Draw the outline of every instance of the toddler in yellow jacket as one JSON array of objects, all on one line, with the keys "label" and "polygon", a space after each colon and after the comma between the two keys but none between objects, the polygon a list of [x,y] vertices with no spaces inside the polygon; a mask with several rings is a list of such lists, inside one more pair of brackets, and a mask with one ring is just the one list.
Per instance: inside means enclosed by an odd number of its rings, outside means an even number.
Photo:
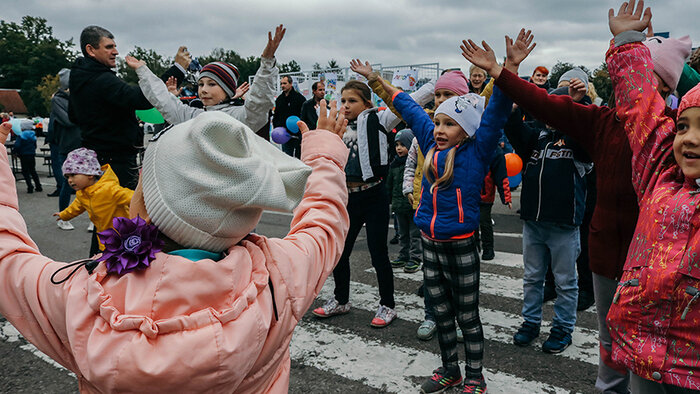
[{"label": "toddler in yellow jacket", "polygon": [[[65,210],[53,214],[58,219],[68,221],[87,211],[91,221],[95,226],[97,232],[103,231],[113,227],[112,222],[114,217],[128,217],[130,204],[134,191],[121,186],[116,175],[108,164],[100,166],[95,151],[85,148],[79,148],[69,153],[62,167],[62,171],[69,184],[76,192],[76,198]],[[100,242],[99,249],[104,251],[104,245]]]}]

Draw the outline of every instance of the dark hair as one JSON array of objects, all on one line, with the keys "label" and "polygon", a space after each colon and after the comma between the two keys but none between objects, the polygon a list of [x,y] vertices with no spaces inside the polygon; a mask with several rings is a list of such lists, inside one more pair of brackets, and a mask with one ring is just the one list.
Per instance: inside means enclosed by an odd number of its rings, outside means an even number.
[{"label": "dark hair", "polygon": [[317,89],[319,84],[323,84],[323,82],[321,81],[317,81],[312,84],[312,91],[316,91]]},{"label": "dark hair", "polygon": [[348,89],[356,90],[360,93],[360,97],[368,103],[373,106],[371,98],[371,91],[368,85],[362,82],[355,80],[351,80],[346,83],[341,90],[341,93]]},{"label": "dark hair", "polygon": [[87,57],[89,56],[86,50],[86,46],[89,44],[94,48],[99,48],[99,44],[102,37],[105,37],[110,39],[114,39],[113,34],[107,30],[99,26],[91,25],[83,29],[80,36],[80,42],[81,50],[84,56]]},{"label": "dark hair", "polygon": [[286,75],[281,78],[286,78],[289,83],[292,84],[293,84],[293,80],[291,76],[287,75]]}]

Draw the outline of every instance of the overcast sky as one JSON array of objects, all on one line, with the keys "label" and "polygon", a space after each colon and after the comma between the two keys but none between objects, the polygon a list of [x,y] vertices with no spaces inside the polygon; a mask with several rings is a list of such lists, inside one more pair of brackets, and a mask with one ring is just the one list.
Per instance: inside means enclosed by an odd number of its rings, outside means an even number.
[{"label": "overcast sky", "polygon": [[[552,66],[559,60],[583,65],[593,70],[603,62],[610,35],[607,25],[607,8],[619,8],[619,0],[510,0],[488,1],[446,0],[391,0],[379,1],[357,0],[326,1],[308,0],[284,1],[260,0],[247,1],[115,0],[4,0],[0,19],[19,23],[24,15],[40,16],[47,19],[57,38],[64,40],[73,38],[77,45],[82,27],[93,24],[105,27],[114,34],[121,57],[137,46],[155,50],[162,55],[173,56],[179,45],[186,45],[194,56],[208,54],[215,47],[231,48],[244,56],[259,56],[266,42],[266,33],[282,22],[287,28],[287,33],[277,53],[278,60],[284,63],[294,59],[306,70],[317,61],[323,65],[332,57],[343,67],[354,57],[387,66],[439,62],[441,68],[460,67],[466,71],[468,67],[458,47],[462,39],[486,40],[501,58],[505,53],[503,35],[516,35],[520,27],[532,28],[538,46],[521,67],[521,74],[529,75],[537,65]],[[700,41],[700,0],[671,1],[651,0],[646,3],[652,7],[654,31],[668,31],[674,36],[690,35],[696,47]]]}]

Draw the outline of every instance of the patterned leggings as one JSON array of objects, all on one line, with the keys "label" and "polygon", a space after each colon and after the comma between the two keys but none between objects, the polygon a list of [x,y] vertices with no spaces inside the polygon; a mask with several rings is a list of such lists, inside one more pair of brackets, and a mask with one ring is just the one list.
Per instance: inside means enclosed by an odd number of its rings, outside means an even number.
[{"label": "patterned leggings", "polygon": [[422,237],[424,261],[424,274],[426,293],[430,300],[437,326],[442,361],[445,368],[457,368],[458,360],[455,317],[464,335],[466,359],[466,378],[477,378],[481,377],[484,343],[483,332],[478,310],[479,298],[479,283],[480,267],[474,237],[456,241],[436,242]]}]

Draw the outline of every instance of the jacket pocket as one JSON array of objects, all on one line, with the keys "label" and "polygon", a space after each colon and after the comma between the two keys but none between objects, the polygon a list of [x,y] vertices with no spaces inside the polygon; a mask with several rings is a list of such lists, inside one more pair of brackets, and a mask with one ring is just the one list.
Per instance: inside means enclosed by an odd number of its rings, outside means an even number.
[{"label": "jacket pocket", "polygon": [[463,223],[464,221],[464,215],[462,203],[462,199],[461,190],[460,188],[456,188],[456,194],[458,210],[458,219],[459,223]]}]

